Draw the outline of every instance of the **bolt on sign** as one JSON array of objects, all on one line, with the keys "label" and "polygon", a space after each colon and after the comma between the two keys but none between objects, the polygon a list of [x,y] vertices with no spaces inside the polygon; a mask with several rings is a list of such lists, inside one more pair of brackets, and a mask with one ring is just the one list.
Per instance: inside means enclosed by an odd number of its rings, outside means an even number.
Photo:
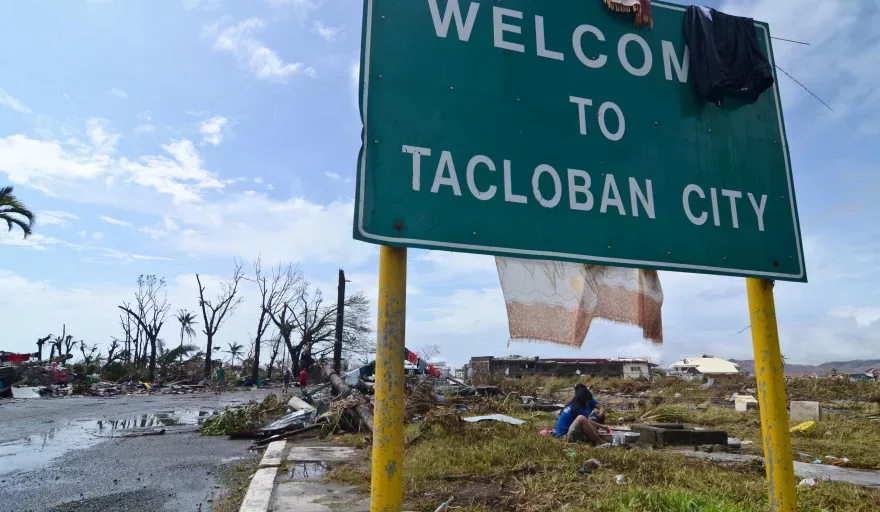
[{"label": "bolt on sign", "polygon": [[[722,108],[699,99],[694,90],[683,32],[684,6],[654,1],[654,30],[635,29],[632,17],[609,11],[601,0],[365,0],[360,85],[364,140],[359,159],[354,238],[379,244],[806,282],[806,277],[792,176],[778,87],[770,88],[751,105],[728,98]],[[758,38],[773,65],[768,24],[756,22]]]}]

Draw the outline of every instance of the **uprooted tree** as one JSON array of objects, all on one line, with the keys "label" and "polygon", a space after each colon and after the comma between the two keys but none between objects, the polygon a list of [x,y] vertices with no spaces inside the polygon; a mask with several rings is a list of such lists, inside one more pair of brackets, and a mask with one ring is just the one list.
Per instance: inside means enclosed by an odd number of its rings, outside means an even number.
[{"label": "uprooted tree", "polygon": [[[277,315],[284,306],[285,301],[289,300],[304,284],[302,273],[299,267],[291,264],[281,265],[271,268],[267,275],[262,266],[261,258],[259,256],[253,261],[254,278],[259,290],[261,299],[257,330],[254,340],[254,349],[251,373],[251,382],[257,382],[259,375],[260,350],[263,336],[273,322],[272,315]],[[278,351],[278,345],[276,341],[269,366],[269,374],[267,378],[271,378],[271,369]]]},{"label": "uprooted tree", "polygon": [[[312,362],[328,355],[333,349],[337,308],[335,303],[325,304],[320,290],[311,290],[308,283],[304,282],[294,297],[285,301],[279,311],[269,314],[288,350],[295,374],[303,367],[308,368]],[[351,354],[363,354],[372,350],[369,334],[369,301],[364,293],[358,292],[345,298],[343,305],[345,309],[342,338],[344,352]]]},{"label": "uprooted tree", "polygon": [[135,295],[135,308],[131,308],[128,304],[117,306],[136,322],[149,345],[150,352],[149,356],[148,377],[150,381],[155,379],[157,344],[159,333],[164,323],[170,307],[165,290],[166,286],[165,280],[152,275],[141,275],[138,279],[138,289]]},{"label": "uprooted tree", "polygon": [[242,299],[238,294],[238,286],[243,276],[242,263],[235,260],[233,275],[230,281],[220,283],[220,292],[214,301],[205,299],[205,288],[202,284],[200,275],[196,274],[199,291],[199,303],[203,317],[204,327],[203,331],[207,338],[205,356],[204,379],[211,379],[213,338],[226,318],[234,312],[237,306],[241,303]]}]

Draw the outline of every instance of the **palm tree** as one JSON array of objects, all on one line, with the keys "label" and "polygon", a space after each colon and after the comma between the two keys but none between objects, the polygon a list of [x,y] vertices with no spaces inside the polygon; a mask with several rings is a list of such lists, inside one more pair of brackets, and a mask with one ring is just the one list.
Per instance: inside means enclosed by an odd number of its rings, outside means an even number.
[{"label": "palm tree", "polygon": [[25,239],[32,234],[32,228],[34,227],[36,220],[35,214],[21,203],[13,194],[13,187],[9,186],[0,188],[0,220],[5,221],[10,232],[14,226],[18,226],[22,230]]},{"label": "palm tree", "polygon": [[[185,333],[191,341],[196,333],[193,326],[198,324],[195,314],[184,309],[179,309],[175,316],[176,320],[180,323],[181,327],[180,336],[180,347],[183,348],[183,340]],[[181,362],[182,362],[183,352],[182,349],[180,353]]]},{"label": "palm tree", "polygon": [[231,341],[228,345],[228,350],[224,351],[230,354],[231,366],[234,367],[235,359],[242,354],[243,349],[243,345]]}]

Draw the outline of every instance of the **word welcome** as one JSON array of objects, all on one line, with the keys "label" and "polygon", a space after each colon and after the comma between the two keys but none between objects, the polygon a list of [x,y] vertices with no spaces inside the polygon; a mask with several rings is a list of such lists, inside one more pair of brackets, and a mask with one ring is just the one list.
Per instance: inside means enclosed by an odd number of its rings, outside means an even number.
[{"label": "word welcome", "polygon": [[[560,61],[566,61],[566,52],[548,48],[546,40],[546,29],[544,16],[534,15],[535,45],[527,47],[521,36],[525,17],[523,12],[496,6],[492,6],[493,44],[499,49],[522,53],[533,50],[538,57]],[[462,42],[469,43],[481,4],[471,1],[464,16],[458,0],[447,0],[445,12],[441,13],[437,0],[427,0],[436,36],[443,39],[447,38],[454,22],[458,39]],[[654,52],[646,40],[637,33],[626,33],[617,40],[616,49],[617,60],[624,70],[636,77],[646,77],[654,67]],[[584,49],[584,39],[589,36],[600,42],[606,42],[606,36],[597,26],[582,23],[574,29],[571,38],[571,51],[574,57],[587,68],[600,69],[608,65],[609,59],[606,53],[587,55]],[[614,142],[621,140],[625,133],[625,117],[620,107],[612,101],[604,101],[598,108],[597,117],[601,133],[608,140]],[[676,79],[683,84],[688,80],[689,61],[687,46],[680,60],[672,42],[663,40],[660,44],[665,78],[669,81]],[[593,99],[570,96],[568,100],[578,106],[578,124],[580,135],[587,135],[587,108],[593,105]],[[626,51],[630,45],[635,45],[642,54],[642,62],[632,62]],[[606,115],[610,111],[616,116],[617,128],[613,131],[606,125]]]}]

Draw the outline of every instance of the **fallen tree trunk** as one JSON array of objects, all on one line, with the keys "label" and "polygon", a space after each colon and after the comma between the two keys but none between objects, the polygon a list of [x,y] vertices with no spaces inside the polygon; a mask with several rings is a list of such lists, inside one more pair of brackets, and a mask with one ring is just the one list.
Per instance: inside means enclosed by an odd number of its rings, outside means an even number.
[{"label": "fallen tree trunk", "polygon": [[[323,371],[328,377],[333,387],[339,394],[337,398],[344,398],[352,394],[352,390],[338,374],[332,371],[329,367],[325,366]],[[365,427],[372,433],[373,431],[373,414],[370,408],[365,404],[361,404],[352,409],[347,410],[353,412],[357,417],[361,425]]]}]

